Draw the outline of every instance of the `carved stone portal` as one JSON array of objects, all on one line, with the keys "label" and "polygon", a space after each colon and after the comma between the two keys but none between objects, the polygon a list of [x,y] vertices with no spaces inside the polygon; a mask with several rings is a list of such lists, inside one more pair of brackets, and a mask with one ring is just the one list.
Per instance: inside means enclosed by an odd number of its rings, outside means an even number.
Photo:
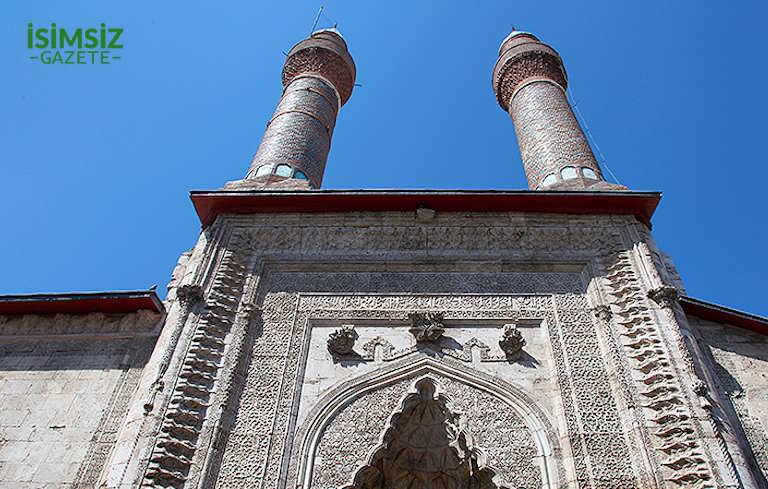
[{"label": "carved stone portal", "polygon": [[474,446],[471,436],[465,428],[461,415],[450,410],[445,396],[437,393],[437,388],[433,379],[426,377],[416,382],[416,392],[410,394],[404,399],[401,410],[393,415],[379,445],[373,453],[369,463],[360,468],[355,475],[353,484],[344,489],[500,489],[492,480],[495,474],[485,463],[485,457],[480,449]]}]

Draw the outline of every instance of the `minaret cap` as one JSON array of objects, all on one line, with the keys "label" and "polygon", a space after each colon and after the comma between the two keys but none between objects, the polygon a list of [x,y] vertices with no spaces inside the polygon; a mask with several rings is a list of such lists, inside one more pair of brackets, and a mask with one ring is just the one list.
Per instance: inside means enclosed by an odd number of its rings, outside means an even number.
[{"label": "minaret cap", "polygon": [[547,79],[559,85],[564,91],[567,87],[567,78],[561,58],[555,50],[542,42],[531,33],[513,30],[502,42],[499,51],[499,56],[493,70],[492,81],[494,90],[499,104],[505,111],[509,111],[509,102],[518,87],[524,82],[531,79]]},{"label": "minaret cap", "polygon": [[346,42],[336,28],[318,30],[312,33],[310,37],[296,44],[288,53],[282,74],[282,83],[285,88],[295,77],[307,74],[316,74],[328,80],[338,92],[340,105],[344,105],[350,97],[353,90],[356,73],[355,64],[347,49]]}]

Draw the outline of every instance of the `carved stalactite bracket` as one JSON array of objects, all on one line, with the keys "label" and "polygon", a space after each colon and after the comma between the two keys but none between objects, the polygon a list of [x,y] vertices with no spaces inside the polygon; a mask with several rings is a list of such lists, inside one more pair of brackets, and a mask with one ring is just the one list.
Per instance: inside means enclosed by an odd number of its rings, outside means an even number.
[{"label": "carved stalactite bracket", "polygon": [[648,291],[647,296],[662,308],[670,308],[674,306],[678,299],[678,292],[676,288],[669,286],[661,286]]},{"label": "carved stalactite bracket", "polygon": [[[698,400],[700,407],[708,412],[712,407],[709,401],[706,397],[706,385],[704,381],[700,379],[693,358],[693,348],[686,339],[682,329],[683,325],[677,315],[675,306],[678,304],[679,294],[678,290],[673,287],[665,285],[651,290],[647,294],[649,298],[662,307],[667,317],[676,327],[673,328],[673,336],[679,350],[688,373],[692,378],[691,391],[695,396],[694,401]],[[695,339],[689,337],[688,340],[695,343]],[[702,389],[705,394],[701,394]]]},{"label": "carved stalactite bracket", "polygon": [[155,400],[158,394],[164,389],[165,385],[163,378],[170,364],[171,359],[180,339],[184,326],[192,313],[203,300],[203,295],[202,288],[196,284],[185,284],[180,286],[176,290],[176,295],[180,308],[177,320],[176,320],[167,345],[159,363],[157,372],[149,398],[145,401],[143,406],[145,415],[149,415],[153,411]]},{"label": "carved stalactite bracket", "polygon": [[[619,335],[622,339],[624,354],[629,358],[633,368],[641,377],[642,387],[638,393],[641,406],[652,413],[649,418],[657,427],[649,430],[654,442],[659,463],[668,470],[663,476],[666,481],[679,486],[702,488],[715,486],[714,474],[704,454],[706,449],[698,440],[695,416],[687,402],[683,387],[675,380],[677,376],[671,358],[666,350],[662,333],[644,302],[641,285],[628,252],[621,252],[615,255],[612,265],[607,268],[608,289],[612,299]],[[672,287],[663,286],[652,290],[645,295],[670,313],[677,300],[677,290]],[[596,316],[600,319],[600,311],[593,310]]]},{"label": "carved stalactite bracket", "polygon": [[[397,481],[397,487],[441,487],[447,489],[473,488],[478,489],[503,489],[492,482],[496,472],[486,465],[486,458],[481,448],[475,446],[462,414],[453,411],[446,397],[439,393],[436,381],[430,377],[424,377],[415,382],[415,391],[406,396],[399,411],[391,416],[389,424],[381,438],[382,442],[373,452],[368,463],[357,470],[352,483],[343,489],[370,489],[382,486],[382,481]],[[419,440],[430,440],[426,445]]]},{"label": "carved stalactite bracket", "polygon": [[190,307],[203,300],[203,296],[202,287],[196,284],[184,284],[176,289],[176,296],[180,304],[184,307]]},{"label": "carved stalactite bracket", "polygon": [[[240,313],[252,314],[252,307],[239,308],[241,288],[245,283],[246,268],[233,252],[225,252],[219,269],[191,337],[189,346],[172,390],[141,485],[145,487],[167,486],[178,487],[185,484],[197,450],[197,446],[215,389],[216,380],[224,359],[225,339]],[[192,300],[196,295],[193,289],[184,296]]]}]

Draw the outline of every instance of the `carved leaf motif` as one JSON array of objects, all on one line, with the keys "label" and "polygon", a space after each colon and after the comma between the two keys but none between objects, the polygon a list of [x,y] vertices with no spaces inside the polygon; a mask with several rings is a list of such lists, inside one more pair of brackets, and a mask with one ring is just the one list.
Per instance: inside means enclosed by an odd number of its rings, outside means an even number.
[{"label": "carved leaf motif", "polygon": [[499,342],[500,347],[504,351],[508,358],[513,359],[517,358],[522,354],[522,349],[526,343],[521,333],[514,324],[508,324],[504,326],[504,330],[502,338]]},{"label": "carved leaf motif", "polygon": [[427,343],[437,341],[443,334],[445,330],[443,320],[443,313],[421,312],[408,314],[412,324],[409,330],[413,335],[418,343]]},{"label": "carved leaf motif", "polygon": [[330,334],[327,343],[328,350],[334,358],[337,358],[354,354],[353,347],[358,336],[353,325],[342,325],[341,328],[335,331]]}]

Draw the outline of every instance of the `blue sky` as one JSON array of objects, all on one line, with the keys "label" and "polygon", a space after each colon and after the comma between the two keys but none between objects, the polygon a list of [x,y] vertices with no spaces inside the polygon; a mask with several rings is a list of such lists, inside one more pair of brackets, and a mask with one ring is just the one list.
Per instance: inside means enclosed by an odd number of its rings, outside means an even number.
[{"label": "blue sky", "polygon": [[[765,278],[768,274],[766,210],[768,107],[764,93],[767,3],[757,1],[533,2],[394,2],[326,1],[321,28],[337,21],[357,64],[358,86],[338,119],[324,181],[325,188],[526,188],[512,121],[497,105],[489,82],[498,47],[513,25],[535,33],[562,53],[576,99],[612,171],[629,188],[665,192],[654,220],[654,236],[661,247],[673,256],[691,296],[766,315]],[[188,197],[189,189],[214,189],[243,176],[281,92],[280,75],[285,51],[308,34],[320,2],[101,2],[3,2],[0,6],[0,53],[4,62],[0,84],[2,171],[0,262],[0,293],[14,293],[144,288],[156,283],[162,295],[179,254],[195,245],[200,226]],[[60,26],[87,27],[103,22],[124,28],[122,60],[103,66],[47,66],[27,59],[26,23],[41,25],[54,21]]]}]

